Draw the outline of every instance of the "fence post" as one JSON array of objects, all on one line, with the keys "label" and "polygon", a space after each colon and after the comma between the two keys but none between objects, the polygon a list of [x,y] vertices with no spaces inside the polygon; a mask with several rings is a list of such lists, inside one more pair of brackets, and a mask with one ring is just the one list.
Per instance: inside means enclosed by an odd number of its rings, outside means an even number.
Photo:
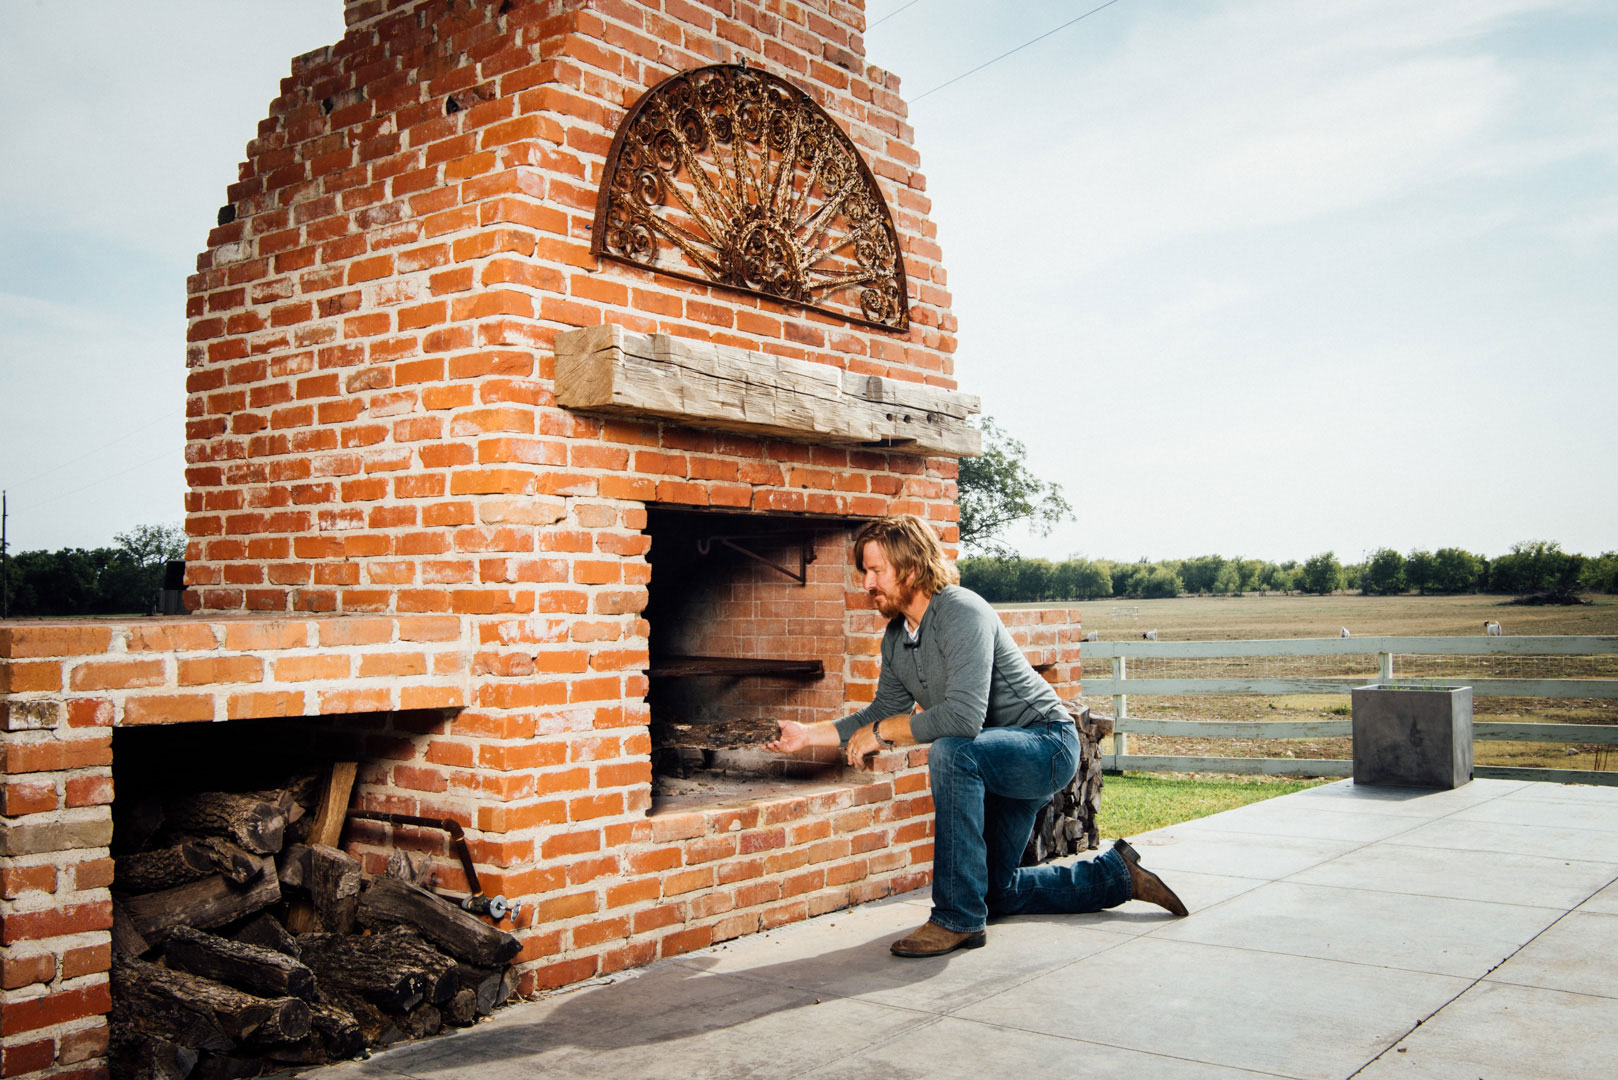
[{"label": "fence post", "polygon": [[[1113,737],[1113,755],[1117,758],[1127,754],[1128,741],[1123,729],[1127,714],[1127,697],[1123,694],[1116,694],[1113,699],[1115,727]],[[1114,680],[1121,682],[1126,676],[1126,662],[1123,656],[1112,657],[1112,675]]]},{"label": "fence post", "polygon": [[1378,681],[1384,683],[1391,683],[1393,679],[1393,654],[1389,652],[1382,652],[1378,654],[1379,666]]}]

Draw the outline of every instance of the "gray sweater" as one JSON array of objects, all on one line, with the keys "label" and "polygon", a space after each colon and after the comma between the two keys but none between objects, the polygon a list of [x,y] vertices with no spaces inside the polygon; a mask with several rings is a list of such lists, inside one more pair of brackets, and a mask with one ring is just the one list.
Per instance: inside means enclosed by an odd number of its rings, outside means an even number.
[{"label": "gray sweater", "polygon": [[908,713],[917,702],[924,710],[911,716],[911,732],[919,743],[947,736],[974,737],[986,726],[1028,726],[1044,722],[1071,722],[1054,689],[1034,671],[993,609],[980,596],[960,586],[948,586],[933,596],[919,626],[917,641],[911,644],[902,615],[890,621],[881,645],[882,667],[873,703],[834,724],[843,743],[859,728],[889,716]]}]

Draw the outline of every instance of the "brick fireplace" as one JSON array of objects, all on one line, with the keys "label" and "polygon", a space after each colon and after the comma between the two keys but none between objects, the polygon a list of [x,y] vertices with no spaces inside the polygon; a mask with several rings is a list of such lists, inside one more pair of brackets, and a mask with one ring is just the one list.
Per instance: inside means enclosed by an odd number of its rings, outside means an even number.
[{"label": "brick fireplace", "polygon": [[[349,0],[343,40],[294,60],[231,188],[188,289],[187,616],[121,622],[0,624],[5,778],[0,876],[3,1076],[91,1074],[102,1068],[107,1007],[114,743],[146,726],[230,723],[386,733],[362,767],[354,806],[461,822],[484,890],[517,899],[523,992],[555,987],[925,884],[931,850],[924,749],[884,754],[870,771],[770,758],[748,742],[771,718],[830,719],[872,697],[880,626],[851,568],[851,534],[873,515],[913,511],[954,544],[956,458],[975,449],[974,403],[953,382],[954,316],[897,78],[864,63],[862,6],[830,0]],[[755,226],[727,252],[756,258],[741,277],[717,281],[701,243],[670,250],[655,267],[611,201],[610,163],[635,164],[629,121],[652,115],[666,100],[717,102],[740,132],[722,149],[736,160],[754,103],[804,98],[801,141],[817,155],[796,182],[821,199],[827,265],[846,278],[889,255],[900,304],[873,283],[805,292],[757,270],[778,252]],[[1008,612],[1014,635],[1066,697],[1078,693],[1077,611]],[[715,236],[698,199],[665,193],[664,236]],[[395,839],[376,829],[350,833],[349,846],[378,871]],[[801,136],[761,131],[749,153],[780,162]],[[434,850],[446,891],[465,884],[448,849]],[[721,149],[688,128],[685,155]],[[837,139],[855,150],[858,168],[837,164]],[[693,191],[691,165],[664,180]]]}]

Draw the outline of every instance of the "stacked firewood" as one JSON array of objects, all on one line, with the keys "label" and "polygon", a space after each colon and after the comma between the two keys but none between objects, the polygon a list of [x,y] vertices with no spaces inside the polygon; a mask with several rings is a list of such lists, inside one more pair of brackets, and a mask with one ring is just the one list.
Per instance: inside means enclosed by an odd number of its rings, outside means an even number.
[{"label": "stacked firewood", "polygon": [[518,940],[420,885],[415,865],[407,857],[390,860],[388,876],[366,875],[357,859],[336,847],[353,773],[347,779],[306,777],[282,789],[247,793],[207,792],[116,808],[111,1035],[109,1057],[114,1080],[232,1080],[292,1066],[337,1061],[401,1039],[435,1034],[446,1025],[469,1026],[510,996],[510,962],[519,950]]},{"label": "stacked firewood", "polygon": [[1077,772],[1068,786],[1057,792],[1040,811],[1021,862],[1025,866],[1097,848],[1100,837],[1096,818],[1102,789],[1101,742],[1115,730],[1112,717],[1092,715],[1088,707],[1067,704],[1067,709],[1078,729],[1080,756]]}]

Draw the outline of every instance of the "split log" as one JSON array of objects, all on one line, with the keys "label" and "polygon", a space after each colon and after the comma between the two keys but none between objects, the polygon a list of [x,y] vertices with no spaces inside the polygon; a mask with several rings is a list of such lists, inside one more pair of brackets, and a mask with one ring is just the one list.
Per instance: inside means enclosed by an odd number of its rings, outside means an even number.
[{"label": "split log", "polygon": [[319,928],[327,932],[353,933],[362,880],[361,865],[358,859],[334,847],[317,842],[309,846],[309,870],[307,884]]},{"label": "split log", "polygon": [[332,1003],[320,1003],[311,1006],[313,1041],[317,1042],[328,1060],[343,1060],[354,1056],[364,1050],[365,1044],[359,1021],[349,1012]]},{"label": "split log", "polygon": [[135,926],[132,918],[121,900],[114,899],[113,904],[113,922],[111,930],[112,947],[115,954],[139,957],[150,951],[153,947]]},{"label": "split log", "polygon": [[309,871],[310,850],[308,846],[303,844],[292,844],[286,846],[277,856],[276,861],[277,875],[282,886],[301,889],[306,888]]},{"label": "split log", "polygon": [[314,996],[316,989],[314,973],[300,961],[272,949],[207,934],[186,926],[179,926],[170,934],[165,949],[165,957],[170,966],[218,981],[242,991],[264,997],[296,997],[307,1000]]},{"label": "split log", "polygon": [[442,1011],[445,1022],[462,1027],[471,1026],[478,1018],[478,996],[475,990],[462,986],[444,1005]]},{"label": "split log", "polygon": [[358,911],[359,922],[365,926],[409,925],[437,947],[456,958],[482,967],[494,967],[506,964],[518,954],[520,944],[515,937],[488,924],[449,901],[403,881],[384,877],[373,880],[362,896]]},{"label": "split log", "polygon": [[476,1016],[487,1016],[509,996],[508,976],[506,969],[492,969],[461,963],[457,968],[459,986],[473,991],[476,997]]},{"label": "split log", "polygon": [[242,927],[234,936],[234,940],[246,944],[255,945],[274,950],[295,959],[299,956],[299,949],[296,941],[278,920],[264,912]]},{"label": "split log", "polygon": [[414,1039],[430,1037],[439,1033],[443,1026],[442,1015],[439,1009],[429,1004],[422,1004],[405,1016],[401,1027],[405,1034]]},{"label": "split log", "polygon": [[309,1005],[293,997],[272,999],[246,994],[203,977],[137,960],[123,959],[114,964],[114,994],[132,1014],[154,1016],[156,1024],[189,1023],[195,1027],[195,1017],[209,1018],[227,1040],[223,1046],[204,1025],[199,1041],[179,1037],[174,1040],[203,1049],[225,1051],[242,1042],[268,1043],[296,1041],[307,1035],[310,1025]]},{"label": "split log", "polygon": [[268,801],[255,796],[220,792],[203,792],[169,802],[164,807],[167,828],[173,832],[225,836],[250,852],[261,855],[277,852],[281,848],[290,800]]},{"label": "split log", "polygon": [[115,887],[123,893],[144,893],[187,883],[217,873],[238,884],[244,884],[262,870],[258,860],[240,847],[221,837],[200,837],[155,850],[117,856],[114,861]]},{"label": "split log", "polygon": [[222,925],[258,911],[281,898],[280,886],[271,861],[268,857],[260,859],[260,871],[255,880],[245,887],[235,885],[218,875],[169,889],[126,898],[125,906],[135,929],[151,943],[160,945],[178,925],[205,929]]},{"label": "split log", "polygon": [[328,988],[321,993],[331,1006],[349,1015],[358,1029],[363,1047],[375,1048],[398,1039],[402,1034],[391,1019],[376,1006],[359,994],[339,989]]},{"label": "split log", "polygon": [[[357,762],[334,762],[320,795],[306,838],[310,845],[322,845],[334,848],[339,844],[357,771]],[[315,930],[320,921],[314,904],[300,898],[291,905],[287,920],[287,927],[295,936]]]}]

